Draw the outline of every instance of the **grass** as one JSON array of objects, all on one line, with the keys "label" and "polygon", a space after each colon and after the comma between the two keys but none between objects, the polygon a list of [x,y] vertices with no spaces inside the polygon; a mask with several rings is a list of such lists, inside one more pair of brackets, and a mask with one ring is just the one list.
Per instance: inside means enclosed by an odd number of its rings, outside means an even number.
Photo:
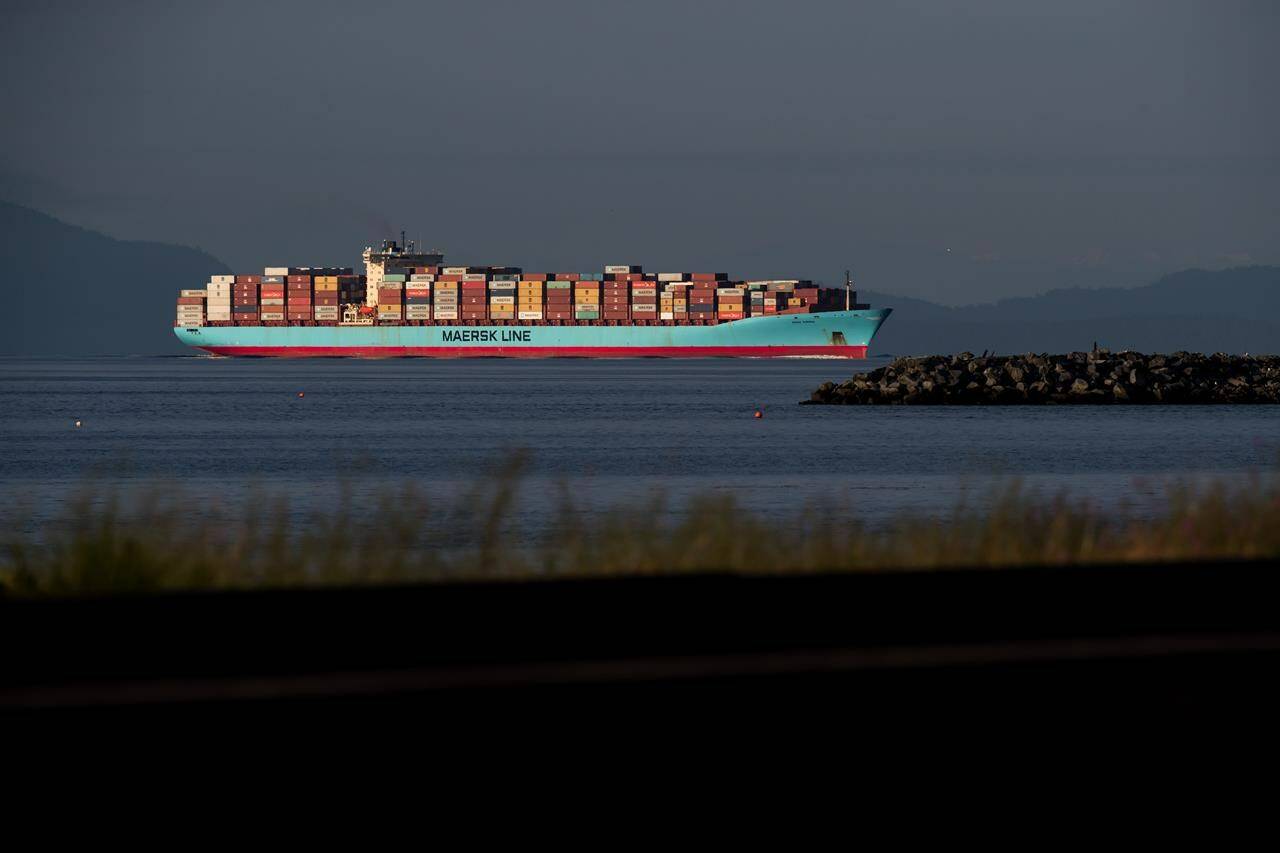
[{"label": "grass", "polygon": [[662,499],[588,516],[562,488],[553,522],[523,546],[516,546],[510,511],[520,503],[521,460],[510,469],[450,504],[436,504],[411,485],[382,493],[372,505],[356,505],[349,490],[333,506],[301,523],[290,515],[287,497],[261,490],[235,505],[210,503],[174,487],[154,487],[130,499],[111,486],[85,486],[60,520],[27,534],[16,509],[5,510],[0,558],[0,593],[18,596],[105,594],[176,589],[208,589],[693,573],[697,572],[796,573],[1109,562],[1138,562],[1280,557],[1280,491],[1275,477],[1259,477],[1244,485],[1172,488],[1155,514],[1101,509],[1066,495],[1047,500],[1030,497],[1014,482],[980,507],[959,506],[945,518],[903,517],[871,526],[839,502],[816,502],[783,516],[760,517],[739,506],[732,496],[697,497],[683,514],[667,513]]}]

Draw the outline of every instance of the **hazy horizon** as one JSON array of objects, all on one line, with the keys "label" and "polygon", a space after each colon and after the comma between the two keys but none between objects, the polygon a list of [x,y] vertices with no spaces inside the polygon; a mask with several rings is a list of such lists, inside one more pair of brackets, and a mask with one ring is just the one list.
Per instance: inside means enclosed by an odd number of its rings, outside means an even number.
[{"label": "hazy horizon", "polygon": [[1002,0],[958,8],[911,2],[871,10],[842,3],[509,3],[255,4],[11,4],[0,60],[11,83],[0,96],[13,125],[0,144],[0,197],[120,239],[160,241],[202,248],[238,270],[274,264],[356,264],[362,246],[402,229],[460,262],[516,263],[530,269],[590,269],[609,262],[640,262],[650,269],[720,269],[743,275],[796,275],[834,282],[851,266],[861,287],[958,306],[1070,287],[1138,286],[1180,269],[1280,263],[1280,121],[1267,96],[1280,66],[1273,50],[1280,10],[1265,2],[1030,5]]}]

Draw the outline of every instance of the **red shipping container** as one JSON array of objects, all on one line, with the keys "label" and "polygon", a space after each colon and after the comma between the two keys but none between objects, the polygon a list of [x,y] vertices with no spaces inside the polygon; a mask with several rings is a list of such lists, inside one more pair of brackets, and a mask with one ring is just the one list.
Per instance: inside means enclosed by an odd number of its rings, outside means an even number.
[{"label": "red shipping container", "polygon": [[258,298],[234,297],[233,300],[233,306],[258,306]]},{"label": "red shipping container", "polygon": [[531,281],[544,282],[548,280],[548,275],[543,273],[523,273],[521,276],[521,280],[526,281]]},{"label": "red shipping container", "polygon": [[727,274],[723,273],[692,273],[688,275],[692,281],[722,281],[727,280]]},{"label": "red shipping container", "polygon": [[459,300],[462,305],[483,305],[487,304],[487,297],[481,296],[463,295]]},{"label": "red shipping container", "polygon": [[176,301],[176,305],[201,305],[205,302],[203,297],[178,297]]},{"label": "red shipping container", "polygon": [[573,319],[573,311],[565,311],[548,309],[544,311],[544,318],[551,320],[566,320]]},{"label": "red shipping container", "polygon": [[262,275],[235,275],[235,283],[258,284],[261,282]]},{"label": "red shipping container", "polygon": [[578,281],[581,275],[577,273],[556,273],[552,276],[555,280],[566,281]]},{"label": "red shipping container", "polygon": [[440,282],[462,282],[462,275],[440,275],[436,280]]},{"label": "red shipping container", "polygon": [[483,291],[487,289],[487,283],[482,281],[463,281],[461,284],[461,290]]},{"label": "red shipping container", "polygon": [[309,285],[311,282],[311,275],[290,275],[286,277],[286,282],[290,284],[297,283],[304,283]]}]

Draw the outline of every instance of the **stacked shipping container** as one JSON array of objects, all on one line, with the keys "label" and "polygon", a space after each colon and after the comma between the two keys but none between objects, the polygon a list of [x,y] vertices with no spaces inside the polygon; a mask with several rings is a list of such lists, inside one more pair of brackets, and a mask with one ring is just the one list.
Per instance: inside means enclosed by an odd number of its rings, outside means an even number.
[{"label": "stacked shipping container", "polygon": [[259,289],[262,276],[254,275],[236,275],[233,284],[233,318],[236,323],[255,325],[261,322],[261,316],[259,300]]},{"label": "stacked shipping container", "polygon": [[432,266],[411,268],[404,292],[405,319],[412,322],[432,320],[432,291],[439,268]]},{"label": "stacked shipping container", "polygon": [[377,318],[380,323],[392,323],[397,324],[404,320],[404,283],[407,275],[400,273],[384,274],[377,290]]},{"label": "stacked shipping container", "polygon": [[203,326],[205,321],[204,309],[206,290],[200,289],[185,289],[180,291],[176,307],[176,325],[187,327],[196,327]]},{"label": "stacked shipping container", "polygon": [[213,275],[206,286],[206,302],[205,309],[207,323],[231,323],[233,316],[233,292],[235,275]]},{"label": "stacked shipping container", "polygon": [[819,288],[801,280],[765,280],[732,282],[725,273],[644,273],[638,265],[609,265],[603,274],[525,273],[514,267],[407,267],[380,274],[376,280],[351,274],[350,269],[267,267],[262,275],[212,276],[203,290],[183,290],[177,302],[177,325],[285,323],[335,325],[342,319],[342,306],[358,305],[383,324],[438,322],[601,322],[620,324],[729,322],[749,317],[843,308],[843,291]]}]

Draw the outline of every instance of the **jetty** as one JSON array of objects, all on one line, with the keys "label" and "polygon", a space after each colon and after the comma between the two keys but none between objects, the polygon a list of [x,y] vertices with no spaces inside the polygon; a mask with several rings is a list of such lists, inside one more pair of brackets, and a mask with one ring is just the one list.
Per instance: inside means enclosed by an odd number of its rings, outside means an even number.
[{"label": "jetty", "polygon": [[1130,404],[1280,404],[1280,356],[1205,354],[1181,351],[1166,355],[1096,349],[1065,354],[975,355],[971,353],[897,358],[886,366],[856,375],[844,383],[824,382],[803,404],[977,405]]}]

